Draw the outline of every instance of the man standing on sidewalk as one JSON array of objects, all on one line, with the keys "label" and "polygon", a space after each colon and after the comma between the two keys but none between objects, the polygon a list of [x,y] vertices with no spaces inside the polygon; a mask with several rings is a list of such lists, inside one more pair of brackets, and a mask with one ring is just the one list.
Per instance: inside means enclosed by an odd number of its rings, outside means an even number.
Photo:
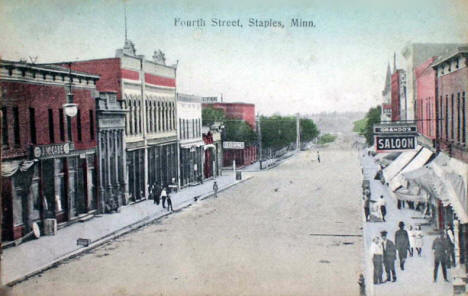
[{"label": "man standing on sidewalk", "polygon": [[162,207],[165,208],[165,204],[167,196],[166,188],[164,187],[161,192]]},{"label": "man standing on sidewalk", "polygon": [[376,205],[377,209],[380,213],[381,218],[383,221],[383,222],[387,221],[385,220],[386,212],[386,203],[382,194],[380,197],[380,199],[378,199]]},{"label": "man standing on sidewalk", "polygon": [[445,232],[441,232],[440,236],[436,238],[433,242],[432,248],[434,252],[434,282],[438,281],[437,280],[438,270],[439,265],[441,265],[443,276],[445,281],[448,281],[447,276],[447,269],[448,247],[449,249],[448,243]]},{"label": "man standing on sidewalk", "polygon": [[398,251],[399,258],[400,262],[400,266],[401,270],[404,270],[404,267],[405,261],[407,257],[407,253],[410,248],[409,245],[409,237],[407,231],[403,229],[405,225],[403,221],[399,221],[399,229],[395,234],[395,244]]},{"label": "man standing on sidewalk", "polygon": [[170,213],[171,212],[173,211],[172,202],[170,194],[168,194],[167,197],[167,209]]},{"label": "man standing on sidewalk", "polygon": [[456,267],[455,254],[455,239],[452,227],[451,228],[451,224],[446,227],[446,231],[449,249],[448,250],[448,259],[450,260],[447,260],[448,266],[448,268],[452,267]]},{"label": "man standing on sidewalk", "polygon": [[382,231],[381,233],[383,250],[384,264],[387,277],[386,281],[391,281],[395,282],[396,280],[395,262],[396,258],[396,249],[394,244],[391,240],[387,239],[387,231]]}]

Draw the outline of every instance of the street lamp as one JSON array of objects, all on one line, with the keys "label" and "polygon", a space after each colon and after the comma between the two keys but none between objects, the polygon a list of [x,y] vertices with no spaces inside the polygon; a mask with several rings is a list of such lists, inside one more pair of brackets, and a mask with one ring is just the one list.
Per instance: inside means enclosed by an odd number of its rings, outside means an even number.
[{"label": "street lamp", "polygon": [[68,87],[69,87],[67,95],[66,94],[67,99],[67,103],[66,103],[62,105],[64,112],[64,113],[67,117],[67,125],[68,141],[71,143],[72,139],[71,118],[76,116],[78,112],[78,109],[77,104],[73,103],[73,98],[74,96],[72,92],[72,84],[71,67],[71,63],[69,63],[69,83]]}]

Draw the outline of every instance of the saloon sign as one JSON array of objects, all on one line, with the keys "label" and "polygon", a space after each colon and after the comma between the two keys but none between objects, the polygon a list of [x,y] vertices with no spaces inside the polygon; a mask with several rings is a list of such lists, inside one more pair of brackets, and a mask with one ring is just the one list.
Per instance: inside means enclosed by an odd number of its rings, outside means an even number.
[{"label": "saloon sign", "polygon": [[374,137],[376,148],[376,152],[390,152],[401,151],[414,150],[417,145],[417,129],[416,125],[410,124],[375,124],[374,127]]}]

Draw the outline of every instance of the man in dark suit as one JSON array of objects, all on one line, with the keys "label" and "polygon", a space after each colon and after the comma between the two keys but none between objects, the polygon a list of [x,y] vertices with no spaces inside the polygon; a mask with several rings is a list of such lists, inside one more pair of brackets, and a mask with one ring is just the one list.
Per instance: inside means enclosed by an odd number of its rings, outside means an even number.
[{"label": "man in dark suit", "polygon": [[386,281],[391,281],[395,282],[396,280],[395,262],[396,258],[396,248],[394,244],[391,240],[387,239],[387,231],[382,231],[381,233],[383,250],[384,264],[387,277]]},{"label": "man in dark suit", "polygon": [[398,251],[400,263],[400,266],[401,270],[404,270],[404,266],[408,251],[410,248],[409,241],[409,237],[407,232],[404,228],[405,225],[403,221],[399,221],[399,229],[395,234],[395,244]]},{"label": "man in dark suit", "polygon": [[448,281],[447,276],[447,263],[449,247],[449,243],[447,240],[445,232],[441,232],[440,237],[437,237],[433,242],[432,248],[434,253],[434,282],[438,281],[437,280],[438,269],[439,265],[441,265],[443,276],[445,281]]}]

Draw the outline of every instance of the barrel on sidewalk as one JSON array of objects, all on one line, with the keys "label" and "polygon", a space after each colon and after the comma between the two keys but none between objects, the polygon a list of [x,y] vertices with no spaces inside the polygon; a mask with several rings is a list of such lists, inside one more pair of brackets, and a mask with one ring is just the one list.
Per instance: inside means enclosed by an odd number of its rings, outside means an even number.
[{"label": "barrel on sidewalk", "polygon": [[242,172],[241,171],[237,171],[236,174],[236,180],[242,180]]}]

